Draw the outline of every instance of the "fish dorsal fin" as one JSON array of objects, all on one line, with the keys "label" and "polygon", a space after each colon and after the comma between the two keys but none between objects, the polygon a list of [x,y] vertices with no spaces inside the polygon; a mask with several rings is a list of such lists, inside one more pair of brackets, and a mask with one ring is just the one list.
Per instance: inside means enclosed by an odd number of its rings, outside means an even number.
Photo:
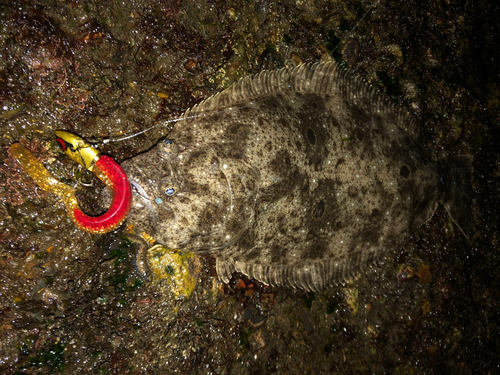
[{"label": "fish dorsal fin", "polygon": [[416,122],[409,113],[390,102],[387,97],[377,91],[364,80],[359,77],[353,77],[335,62],[331,61],[304,65],[300,65],[292,69],[283,69],[272,71],[264,71],[254,76],[248,76],[235,83],[222,92],[211,97],[190,109],[184,114],[185,118],[202,116],[203,114],[222,110],[229,107],[241,104],[267,94],[291,91],[325,95],[340,96],[347,100],[355,103],[370,112],[391,118],[397,126],[411,134],[416,134]]}]

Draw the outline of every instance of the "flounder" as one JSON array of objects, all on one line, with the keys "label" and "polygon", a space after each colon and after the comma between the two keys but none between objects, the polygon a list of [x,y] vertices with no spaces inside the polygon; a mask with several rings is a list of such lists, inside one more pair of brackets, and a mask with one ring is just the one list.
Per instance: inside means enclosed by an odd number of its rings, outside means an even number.
[{"label": "flounder", "polygon": [[227,282],[235,270],[268,284],[288,286],[309,290],[317,290],[350,277],[389,252],[402,246],[411,232],[432,216],[438,203],[442,204],[465,235],[470,227],[472,156],[447,157],[435,162],[418,142],[415,122],[408,113],[394,106],[360,79],[350,77],[335,63],[330,62],[260,73],[253,78],[248,77],[186,112],[165,139],[149,150],[121,164],[133,185],[134,199],[129,217],[138,232],[147,234],[169,248],[211,255],[217,259],[217,271],[221,280]]}]

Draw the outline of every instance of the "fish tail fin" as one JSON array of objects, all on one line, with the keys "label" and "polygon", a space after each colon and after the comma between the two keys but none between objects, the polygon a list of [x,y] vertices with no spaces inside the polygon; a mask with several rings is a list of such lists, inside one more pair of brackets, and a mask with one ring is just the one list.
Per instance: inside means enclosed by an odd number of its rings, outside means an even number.
[{"label": "fish tail fin", "polygon": [[470,239],[471,231],[471,210],[473,189],[472,185],[473,163],[474,157],[470,155],[461,155],[459,156],[452,156],[443,158],[439,160],[442,181],[444,185],[440,198],[440,202],[445,208],[452,219],[468,239]]}]

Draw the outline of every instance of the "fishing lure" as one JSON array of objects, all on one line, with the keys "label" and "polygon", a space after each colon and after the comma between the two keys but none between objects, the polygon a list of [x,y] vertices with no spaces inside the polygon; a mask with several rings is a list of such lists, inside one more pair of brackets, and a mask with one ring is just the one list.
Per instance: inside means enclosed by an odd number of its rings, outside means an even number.
[{"label": "fishing lure", "polygon": [[108,186],[112,193],[113,198],[110,207],[104,214],[94,217],[85,214],[80,208],[75,195],[75,189],[55,179],[43,165],[31,152],[20,144],[16,143],[11,146],[11,152],[25,170],[43,190],[56,194],[63,200],[68,214],[77,226],[83,230],[91,233],[102,234],[114,230],[124,222],[131,206],[132,196],[131,186],[123,169],[111,158],[105,155],[101,155],[99,150],[94,148],[82,138],[66,131],[55,131],[56,140],[68,156],[93,173]]}]

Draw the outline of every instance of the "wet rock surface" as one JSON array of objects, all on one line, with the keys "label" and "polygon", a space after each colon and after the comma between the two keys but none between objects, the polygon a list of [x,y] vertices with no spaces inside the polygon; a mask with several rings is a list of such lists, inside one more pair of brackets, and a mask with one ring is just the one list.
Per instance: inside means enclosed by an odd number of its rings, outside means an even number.
[{"label": "wet rock surface", "polygon": [[[152,1],[44,3],[19,0],[0,6],[0,371],[5,374],[60,373],[148,374],[155,373],[276,373],[297,374],[446,373],[483,374],[499,372],[497,356],[500,349],[499,197],[499,152],[500,122],[498,6],[485,2],[471,4],[463,1],[409,3],[402,1],[360,2],[320,1]],[[170,278],[146,279],[137,267],[136,246],[126,239],[126,227],[104,236],[93,236],[74,228],[57,197],[40,190],[9,154],[8,146],[19,141],[34,153],[56,178],[71,185],[80,184],[78,197],[84,211],[97,215],[103,186],[90,172],[81,172],[56,146],[52,132],[61,128],[89,138],[109,137],[114,139],[159,125],[153,129],[129,140],[106,143],[100,150],[120,161],[147,149],[169,130],[165,121],[176,118],[187,109],[246,75],[332,57],[346,64],[352,74],[359,75],[414,114],[419,122],[420,138],[434,158],[465,153],[474,155],[474,234],[469,244],[441,207],[399,252],[345,284],[316,294],[265,286],[236,273],[227,286],[217,281],[214,261],[206,257],[196,258],[195,290],[182,294]],[[164,270],[168,274],[177,272],[174,264]]]}]

